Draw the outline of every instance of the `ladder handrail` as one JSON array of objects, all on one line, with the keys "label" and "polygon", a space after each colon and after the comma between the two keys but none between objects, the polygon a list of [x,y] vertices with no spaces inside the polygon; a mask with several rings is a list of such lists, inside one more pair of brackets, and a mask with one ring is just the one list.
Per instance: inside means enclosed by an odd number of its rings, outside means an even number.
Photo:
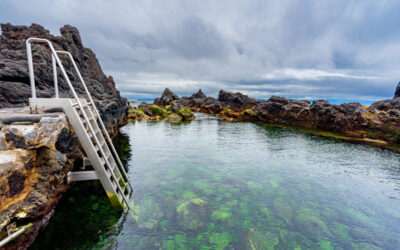
[{"label": "ladder handrail", "polygon": [[[56,63],[60,68],[63,75],[69,87],[73,94],[73,96],[79,106],[79,107],[83,112],[83,106],[79,99],[79,97],[76,92],[72,84],[69,79],[67,74],[54,48],[52,44],[49,40],[40,38],[28,38],[26,41],[27,52],[28,64],[29,74],[32,94],[32,98],[36,99],[35,81],[34,76],[33,63],[31,45],[32,42],[45,43],[49,46],[51,52],[52,58],[54,58]],[[86,114],[84,114],[85,119],[87,119]],[[56,73],[53,73],[54,76],[56,76]],[[54,61],[52,64],[55,65]],[[57,89],[58,91],[58,86]]]},{"label": "ladder handrail", "polygon": [[[32,94],[32,98],[36,99],[35,81],[34,76],[33,64],[31,44],[32,42],[45,43],[49,46],[52,55],[52,59],[54,57],[56,63],[59,67],[69,87],[73,94],[73,96],[77,103],[86,121],[90,131],[94,137],[100,149],[104,159],[106,161],[107,165],[111,167],[111,166],[101,147],[97,137],[90,123],[86,113],[80,100],[61,62],[57,54],[57,53],[52,44],[49,40],[41,38],[27,38],[26,42],[28,65],[30,80]],[[117,187],[121,194],[128,208],[130,209],[129,203],[126,199],[125,195],[118,182]],[[117,182],[118,180],[115,176],[113,170],[111,170],[111,175]],[[86,86],[83,81],[84,86],[87,92]],[[56,72],[52,75],[56,76]],[[74,64],[75,68],[76,66],[75,62]],[[100,122],[101,120],[100,116],[99,118]],[[91,103],[95,106],[93,102]],[[128,182],[129,184],[129,178]]]},{"label": "ladder handrail", "polygon": [[126,180],[127,180],[132,192],[133,188],[132,185],[127,174],[125,169],[118,155],[107,130],[103,122],[95,104],[89,91],[81,74],[71,53],[66,51],[56,51],[57,54],[62,54],[67,55],[72,63],[75,70],[80,80],[89,99],[89,101],[92,105],[99,122],[101,126],[101,128],[103,132],[106,136],[106,140],[109,145],[111,148],[114,155],[114,158],[116,158],[119,165],[119,169],[121,169]]}]

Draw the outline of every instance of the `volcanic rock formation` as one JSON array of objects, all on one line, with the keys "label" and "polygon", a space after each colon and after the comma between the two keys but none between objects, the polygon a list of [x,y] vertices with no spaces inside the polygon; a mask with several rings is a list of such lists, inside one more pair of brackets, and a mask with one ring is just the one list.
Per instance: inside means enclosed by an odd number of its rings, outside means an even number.
[{"label": "volcanic rock formation", "polygon": [[[107,77],[103,72],[99,63],[94,53],[89,49],[84,47],[78,29],[72,26],[66,25],[60,29],[61,36],[54,36],[50,34],[48,30],[37,24],[33,24],[30,26],[16,26],[9,24],[1,24],[2,34],[0,37],[0,108],[9,107],[20,107],[28,104],[28,100],[31,96],[31,91],[29,79],[25,40],[31,37],[45,38],[51,41],[56,50],[60,50],[69,51],[73,56],[92,96],[107,128],[111,131],[115,130],[120,123],[127,112],[128,107],[126,99],[121,97],[119,92],[115,87],[114,79],[111,76]],[[51,64],[51,55],[48,48],[42,44],[33,44],[32,49],[34,65],[36,89],[37,97],[54,97],[54,91],[53,74]],[[69,61],[62,59],[67,72],[78,94],[82,95],[84,90]],[[59,81],[59,87],[60,97],[67,97],[71,96],[69,87],[58,69]]]}]

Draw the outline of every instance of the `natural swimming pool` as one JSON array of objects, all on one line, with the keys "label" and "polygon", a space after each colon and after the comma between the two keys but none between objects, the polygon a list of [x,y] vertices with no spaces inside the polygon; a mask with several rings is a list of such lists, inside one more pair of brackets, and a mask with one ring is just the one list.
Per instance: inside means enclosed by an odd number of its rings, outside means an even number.
[{"label": "natural swimming pool", "polygon": [[65,195],[49,225],[39,237],[31,249],[77,248],[154,249],[383,249],[400,249],[400,154],[371,146],[349,143],[306,134],[299,131],[249,123],[232,123],[219,121],[213,117],[196,114],[197,119],[190,123],[176,125],[163,122],[139,122],[131,123],[121,129],[123,135],[116,142],[129,168],[129,173],[135,189],[132,197],[135,213],[122,215],[112,209],[99,184],[92,182],[77,184]]}]

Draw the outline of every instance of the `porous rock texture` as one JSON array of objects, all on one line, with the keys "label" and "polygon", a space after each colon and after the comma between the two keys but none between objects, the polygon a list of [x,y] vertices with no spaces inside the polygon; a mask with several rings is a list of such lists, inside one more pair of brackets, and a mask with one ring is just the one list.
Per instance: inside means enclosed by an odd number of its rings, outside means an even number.
[{"label": "porous rock texture", "polygon": [[63,113],[55,115],[42,117],[39,122],[16,122],[8,124],[1,124],[0,137],[0,240],[29,222],[34,225],[16,239],[5,246],[6,249],[23,249],[32,244],[38,233],[48,222],[54,211],[56,205],[69,186],[67,182],[67,173],[80,163],[83,156],[79,146],[79,142]]},{"label": "porous rock texture", "polygon": [[[89,49],[84,47],[78,29],[69,25],[66,25],[60,29],[61,36],[56,36],[52,35],[43,27],[37,24],[33,24],[30,26],[16,26],[8,24],[1,24],[2,34],[0,37],[0,108],[9,107],[20,107],[28,104],[28,98],[31,97],[25,40],[31,37],[44,38],[51,41],[56,50],[61,50],[70,52],[74,58],[99,111],[104,122],[109,131],[117,131],[118,125],[122,122],[129,107],[125,98],[121,97],[119,92],[115,87],[115,83],[112,77],[104,74],[98,61],[94,53]],[[32,47],[37,97],[54,97],[54,85],[50,50],[46,45],[40,44],[33,44]],[[62,59],[65,68],[78,94],[83,96],[84,90],[70,62],[66,59]],[[58,71],[59,87],[60,97],[68,97],[72,96],[69,88],[59,69]]]}]

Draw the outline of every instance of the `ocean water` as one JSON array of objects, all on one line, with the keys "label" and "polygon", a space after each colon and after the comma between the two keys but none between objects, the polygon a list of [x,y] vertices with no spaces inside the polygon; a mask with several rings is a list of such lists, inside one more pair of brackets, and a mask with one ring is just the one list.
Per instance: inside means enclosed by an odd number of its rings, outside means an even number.
[{"label": "ocean water", "polygon": [[[363,105],[368,105],[368,106],[375,102],[376,101],[368,100],[350,99],[327,99],[328,102],[332,104],[336,104],[349,103],[354,102],[359,103]],[[143,102],[153,103],[154,101],[154,99],[150,98],[147,98],[143,99],[136,99],[131,101],[136,101],[139,104],[136,105],[139,105],[140,102],[145,101]],[[316,99],[314,100],[309,100],[312,104],[312,102],[318,100]],[[268,98],[266,99],[256,99],[259,100],[268,100]],[[390,97],[386,98],[388,99],[392,98]]]},{"label": "ocean water", "polygon": [[371,146],[351,143],[306,134],[296,130],[249,123],[232,123],[220,121],[214,117],[196,114],[196,120],[190,123],[176,124],[143,121],[131,123],[122,128],[122,134],[116,141],[117,147],[127,165],[134,189],[131,201],[135,212],[122,214],[112,209],[98,182],[80,182],[67,192],[46,229],[41,233],[31,249],[400,249],[400,154]]}]

